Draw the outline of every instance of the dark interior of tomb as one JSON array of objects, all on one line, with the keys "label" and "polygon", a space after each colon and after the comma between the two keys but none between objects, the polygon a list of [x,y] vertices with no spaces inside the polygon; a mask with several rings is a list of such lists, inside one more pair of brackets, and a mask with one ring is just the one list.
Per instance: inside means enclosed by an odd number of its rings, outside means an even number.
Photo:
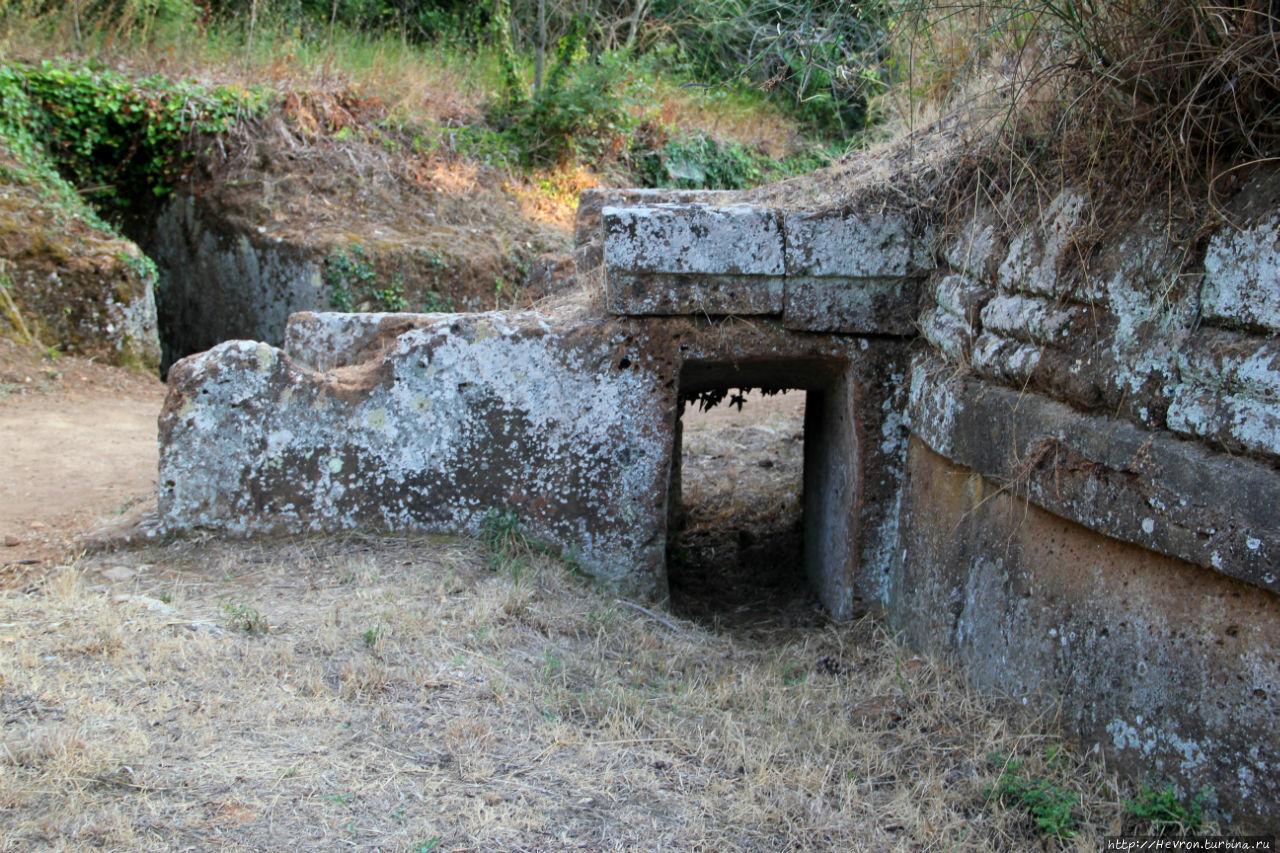
[{"label": "dark interior of tomb", "polygon": [[679,468],[673,478],[668,528],[667,569],[672,611],[716,630],[747,634],[803,628],[826,622],[806,579],[804,556],[804,392],[777,387],[753,388],[715,386],[684,392],[676,431]]}]

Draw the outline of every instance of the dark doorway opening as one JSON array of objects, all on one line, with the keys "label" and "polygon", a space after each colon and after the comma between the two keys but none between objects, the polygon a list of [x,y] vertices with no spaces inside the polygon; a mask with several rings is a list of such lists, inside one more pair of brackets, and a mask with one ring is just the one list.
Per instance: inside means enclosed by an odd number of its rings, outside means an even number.
[{"label": "dark doorway opening", "polygon": [[824,623],[831,613],[841,619],[847,577],[852,489],[848,488],[852,460],[836,458],[853,443],[844,412],[848,403],[842,364],[815,359],[727,363],[691,362],[682,370],[668,502],[667,574],[673,612],[716,628],[740,633],[801,628]]}]

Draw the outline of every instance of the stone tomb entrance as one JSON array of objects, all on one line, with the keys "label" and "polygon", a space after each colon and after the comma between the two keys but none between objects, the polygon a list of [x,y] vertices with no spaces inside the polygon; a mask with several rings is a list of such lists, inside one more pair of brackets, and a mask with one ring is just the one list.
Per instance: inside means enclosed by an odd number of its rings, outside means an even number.
[{"label": "stone tomb entrance", "polygon": [[[592,260],[591,235],[599,235],[606,309],[614,315],[633,318],[685,318],[696,330],[677,345],[678,397],[683,401],[740,388],[795,389],[806,394],[803,434],[802,545],[803,578],[834,618],[847,619],[871,602],[883,601],[896,528],[896,492],[905,440],[902,417],[906,346],[916,332],[920,281],[932,267],[928,238],[904,217],[879,212],[791,212],[737,203],[732,197],[688,193],[661,201],[626,191],[615,193],[584,194],[579,211],[581,257]],[[681,428],[677,415],[668,502],[668,525],[675,549],[668,549],[667,573],[675,593],[680,592]]]},{"label": "stone tomb entrance", "polygon": [[736,362],[695,361],[684,364],[679,380],[680,404],[675,423],[668,505],[667,575],[673,608],[680,614],[714,624],[757,624],[766,620],[790,625],[818,617],[814,605],[820,599],[846,599],[849,593],[844,571],[829,571],[850,562],[848,528],[855,515],[856,475],[834,457],[857,443],[850,418],[841,416],[851,402],[840,378],[845,371],[839,361],[800,357]]},{"label": "stone tomb entrance", "polygon": [[583,292],[546,311],[405,315],[294,314],[286,329],[284,350],[256,342],[230,341],[175,365],[161,422],[160,517],[166,531],[208,529],[239,533],[374,529],[480,533],[493,513],[513,513],[528,536],[572,556],[580,567],[624,595],[660,601],[668,596],[667,537],[672,507],[679,507],[679,400],[744,387],[799,389],[807,395],[803,433],[803,566],[811,590],[834,619],[846,619],[885,597],[897,529],[897,497],[905,449],[906,357],[922,266],[916,238],[899,220],[839,213],[802,217],[749,207],[692,205],[612,208],[599,199],[599,225],[584,228],[598,244],[604,275],[583,270]]}]

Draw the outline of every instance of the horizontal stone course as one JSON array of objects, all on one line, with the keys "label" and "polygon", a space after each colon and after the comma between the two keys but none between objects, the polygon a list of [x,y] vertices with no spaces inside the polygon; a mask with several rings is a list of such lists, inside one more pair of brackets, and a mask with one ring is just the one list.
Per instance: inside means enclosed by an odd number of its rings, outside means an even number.
[{"label": "horizontal stone course", "polygon": [[1070,335],[1081,330],[1087,319],[1087,310],[1080,306],[1062,306],[1053,300],[1014,294],[1003,294],[992,299],[982,308],[980,316],[983,329],[1025,342],[1053,346],[1063,344]]},{"label": "horizontal stone course", "polygon": [[982,309],[994,296],[994,289],[981,283],[969,275],[952,273],[944,276],[933,286],[932,295],[938,306],[955,316],[970,326],[976,327],[979,322]]},{"label": "horizontal stone course", "polygon": [[1210,391],[1187,385],[1180,385],[1175,387],[1167,414],[1167,426],[1176,433],[1205,440],[1233,452],[1253,454],[1280,460],[1280,406],[1251,397]]},{"label": "horizontal stone course", "polygon": [[917,334],[916,321],[919,299],[919,281],[912,278],[867,278],[853,279],[795,276],[786,278],[782,325],[791,330],[829,332],[848,334],[887,334],[907,336]]},{"label": "horizontal stone course", "polygon": [[788,276],[868,278],[920,276],[933,267],[928,250],[930,238],[913,233],[904,216],[873,215],[864,217],[849,213],[792,213],[784,217],[786,268]]},{"label": "horizontal stone course", "polygon": [[603,217],[606,263],[611,269],[639,273],[781,276],[785,270],[783,243],[779,218],[774,212],[742,205],[716,208],[702,205],[659,204],[645,207],[605,207]]},{"label": "horizontal stone course", "polygon": [[843,213],[781,215],[770,210],[739,205],[651,204],[631,207],[604,206],[602,213],[607,307],[612,313],[635,315],[781,315],[783,325],[791,330],[856,334],[915,335],[919,301],[919,278],[930,266],[927,241],[911,231],[905,218],[885,216],[861,218]]},{"label": "horizontal stone course", "polygon": [[1039,506],[1100,533],[1203,566],[1275,592],[1280,592],[1280,527],[1276,520],[1280,503],[1280,478],[1264,463],[1213,452],[1199,445],[1102,416],[1086,415],[1040,395],[1013,390],[961,375],[935,356],[924,355],[914,361],[909,406],[910,430],[938,453],[989,478],[1005,483]]},{"label": "horizontal stone course", "polygon": [[1178,366],[1182,380],[1207,388],[1245,395],[1274,403],[1280,403],[1280,339],[1207,329],[1194,335],[1178,353]]},{"label": "horizontal stone course", "polygon": [[983,333],[976,338],[972,347],[972,366],[987,376],[1015,386],[1025,385],[1040,362],[1043,354],[1039,347],[996,335]]},{"label": "horizontal stone course", "polygon": [[780,276],[710,275],[637,273],[615,272],[608,277],[606,292],[607,309],[613,313],[621,315],[690,315],[694,316],[757,315],[777,315],[783,313],[785,280]]},{"label": "horizontal stone course", "polygon": [[1008,252],[997,271],[997,279],[1001,288],[1007,292],[1020,292],[1054,298],[1068,295],[1069,286],[1060,275],[1059,261],[1072,245],[1076,235],[1084,224],[1089,201],[1079,190],[1067,189],[1054,198],[1042,215],[1035,218],[1032,225],[1012,239],[1009,245]]},{"label": "horizontal stone course", "polygon": [[973,328],[952,313],[940,308],[935,308],[924,313],[921,320],[921,331],[924,338],[950,359],[962,364],[968,362],[973,340]]}]

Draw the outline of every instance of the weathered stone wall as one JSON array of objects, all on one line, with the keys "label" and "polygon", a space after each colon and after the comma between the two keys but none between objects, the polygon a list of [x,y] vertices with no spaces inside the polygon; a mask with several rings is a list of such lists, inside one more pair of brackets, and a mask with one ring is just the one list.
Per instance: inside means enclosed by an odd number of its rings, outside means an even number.
[{"label": "weathered stone wall", "polygon": [[161,284],[157,299],[165,366],[190,353],[206,350],[223,341],[247,338],[280,344],[290,312],[320,310],[328,308],[328,294],[322,279],[323,250],[277,241],[241,223],[226,221],[207,200],[185,193],[176,193],[161,209],[143,245],[159,269]]},{"label": "weathered stone wall", "polygon": [[866,591],[861,565],[881,565],[894,544],[900,425],[886,416],[900,406],[903,360],[899,346],[876,339],[794,335],[762,323],[648,318],[603,319],[580,313],[494,312],[476,315],[295,314],[286,336],[287,351],[248,340],[229,342],[175,364],[161,421],[160,512],[168,530],[211,529],[235,534],[344,529],[479,531],[490,512],[514,512],[530,535],[574,557],[583,569],[624,592],[660,600],[666,595],[665,548],[678,388],[740,383],[779,384],[823,392],[829,401],[825,467],[853,459],[856,476],[813,481],[812,503],[832,511],[814,511],[829,560],[813,559],[825,600],[832,612],[847,616]]},{"label": "weathered stone wall", "polygon": [[1042,708],[1057,703],[1079,733],[1133,774],[1174,781],[1187,793],[1208,784],[1225,812],[1275,830],[1280,793],[1280,469],[1280,192],[1273,172],[1255,179],[1226,209],[1228,222],[1197,243],[1186,224],[1154,211],[1118,233],[1100,233],[1084,193],[1064,191],[1035,219],[1010,235],[998,225],[1009,211],[987,210],[962,223],[941,247],[939,270],[928,280],[920,328],[931,349],[912,361],[907,416],[912,437],[900,514],[901,543],[884,600],[889,619],[915,646],[954,655],[976,682]]},{"label": "weathered stone wall", "polygon": [[631,594],[664,597],[666,527],[679,482],[677,398],[700,391],[749,385],[807,389],[805,544],[809,580],[837,619],[873,604],[916,646],[955,657],[976,682],[1042,710],[1057,706],[1080,734],[1134,774],[1214,789],[1223,813],[1275,830],[1280,759],[1280,571],[1280,193],[1265,175],[1231,204],[1228,224],[1199,240],[1188,226],[1150,214],[1116,234],[1100,234],[1084,194],[1067,190],[1022,230],[1006,233],[1001,210],[979,212],[937,245],[906,213],[841,211],[811,214],[739,205],[735,195],[598,192],[584,196],[575,261],[585,290],[553,311],[418,315],[295,314],[284,334],[286,350],[240,340],[176,364],[162,421],[161,514],[171,531],[199,527],[234,532],[352,528],[478,531],[489,513],[514,511],[532,535],[575,556],[585,570]]},{"label": "weathered stone wall", "polygon": [[1208,786],[1222,812],[1273,830],[1280,791],[1275,770],[1280,734],[1277,697],[1280,686],[1280,608],[1275,594],[1218,572],[1103,535],[1028,502],[1001,484],[953,462],[913,437],[908,460],[909,479],[902,510],[906,571],[895,576],[890,596],[889,619],[911,646],[951,657],[975,685],[1024,703],[1034,713],[1060,710],[1062,723],[1087,745],[1100,744],[1113,766],[1157,786],[1172,780],[1187,794]]},{"label": "weathered stone wall", "polygon": [[[490,512],[516,512],[530,534],[575,554],[584,568],[642,595],[663,595],[661,540],[654,537],[653,517],[665,517],[663,484],[670,434],[664,418],[666,390],[640,371],[616,368],[617,350],[626,343],[619,330],[556,325],[536,314],[437,315],[401,333],[366,361],[322,373],[309,367],[300,340],[291,335],[293,356],[263,343],[232,341],[178,363],[171,371],[169,398],[161,418],[161,513],[170,527],[218,529],[234,533],[362,528],[447,530],[477,533]],[[312,315],[303,322],[351,327],[384,322],[380,315]]]}]

